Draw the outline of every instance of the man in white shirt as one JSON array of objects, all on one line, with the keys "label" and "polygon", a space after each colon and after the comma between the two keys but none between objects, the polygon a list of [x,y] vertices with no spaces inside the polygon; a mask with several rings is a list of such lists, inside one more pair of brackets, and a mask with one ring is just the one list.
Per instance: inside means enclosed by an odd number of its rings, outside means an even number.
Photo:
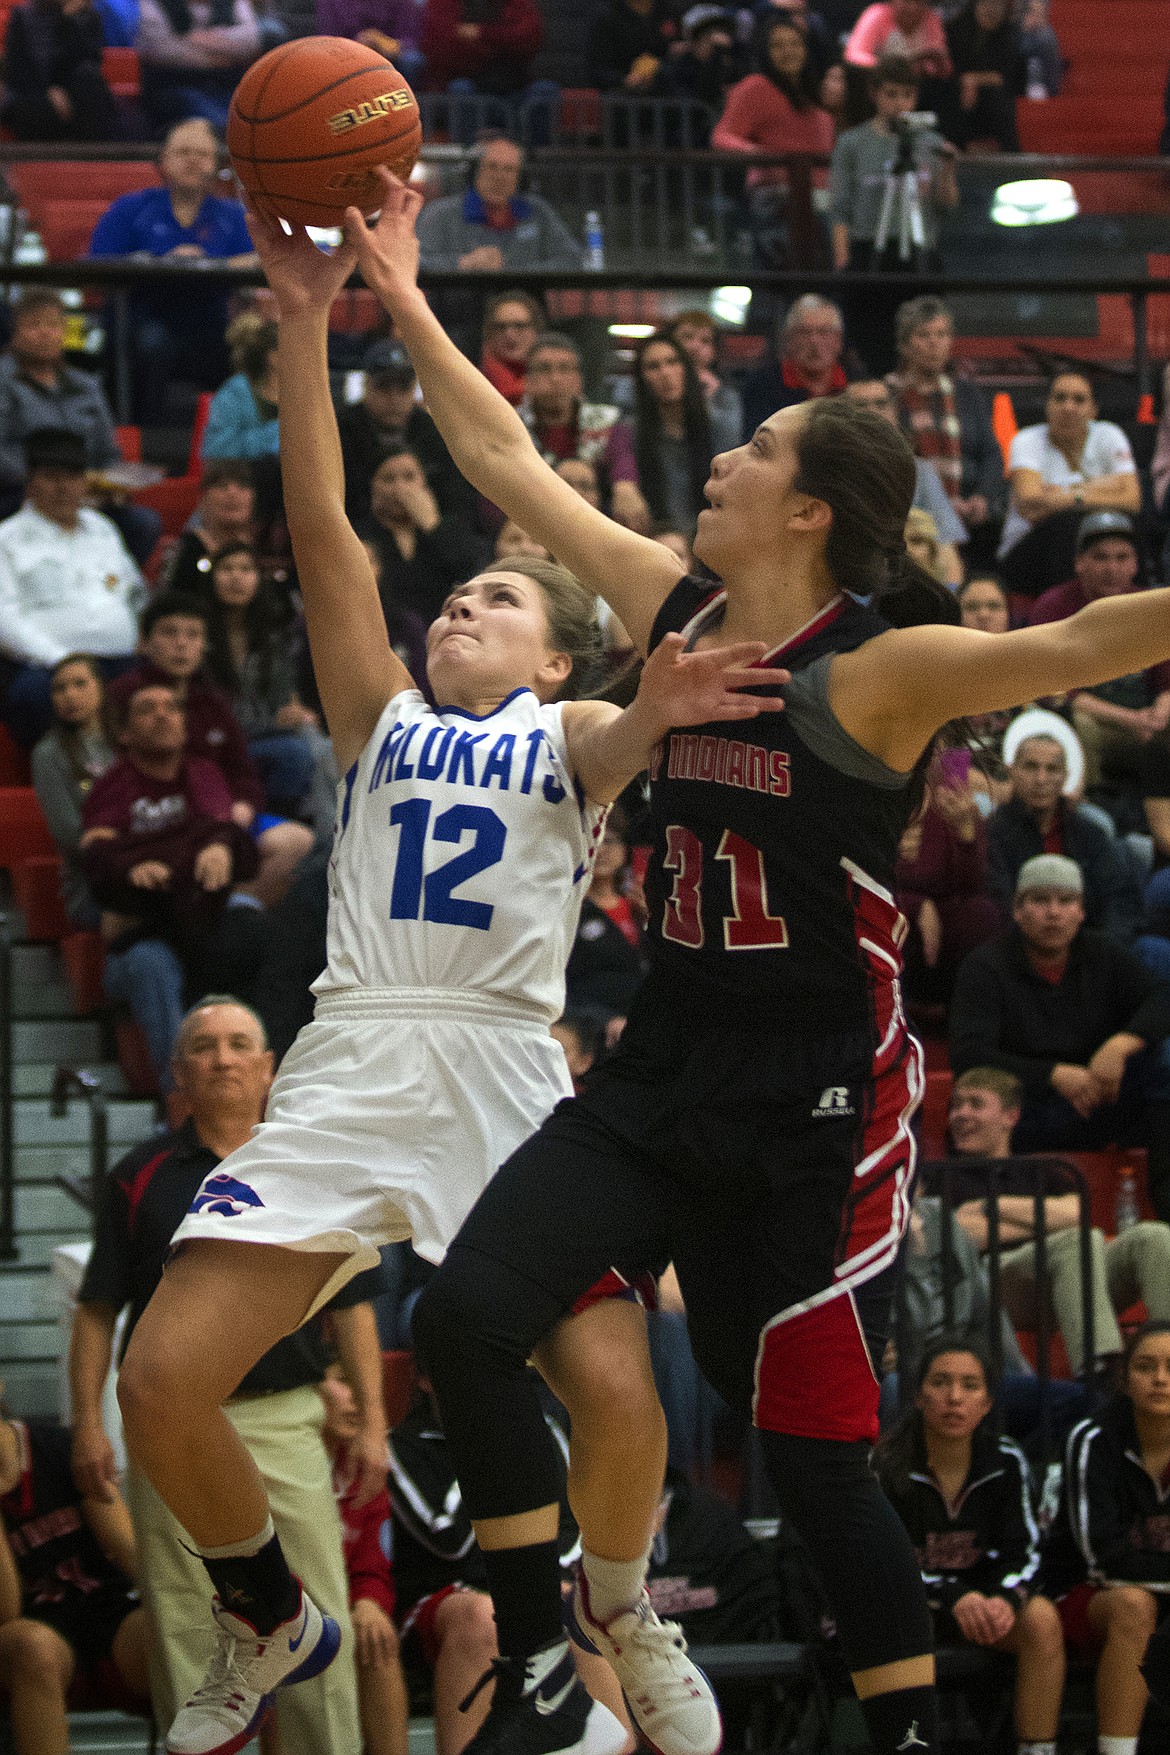
[{"label": "man in white shirt", "polygon": [[49,688],[52,667],[71,651],[90,652],[100,659],[107,674],[114,675],[130,660],[137,642],[137,611],[145,594],[142,577],[111,520],[83,505],[86,489],[86,457],[82,437],[59,429],[44,429],[28,436],[26,499],[20,511],[0,524],[0,647],[7,684],[2,716],[16,741],[29,748],[48,727],[51,719]]}]

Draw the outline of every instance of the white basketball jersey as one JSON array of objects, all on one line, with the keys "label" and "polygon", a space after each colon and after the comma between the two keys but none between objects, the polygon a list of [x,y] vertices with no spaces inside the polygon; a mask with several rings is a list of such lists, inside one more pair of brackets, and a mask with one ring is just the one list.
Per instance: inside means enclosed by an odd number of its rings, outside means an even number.
[{"label": "white basketball jersey", "polygon": [[319,995],[357,987],[458,989],[532,1007],[552,1023],[564,1009],[564,971],[607,810],[582,801],[569,767],[560,704],[544,705],[524,687],[483,718],[452,707],[435,713],[417,690],[404,691],[388,703],[367,746],[341,783],[330,876],[327,968],[313,988]]}]

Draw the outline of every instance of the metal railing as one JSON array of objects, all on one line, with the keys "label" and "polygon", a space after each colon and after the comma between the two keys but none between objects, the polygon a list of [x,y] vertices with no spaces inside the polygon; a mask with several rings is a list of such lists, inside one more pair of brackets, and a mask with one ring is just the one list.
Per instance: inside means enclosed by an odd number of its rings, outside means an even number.
[{"label": "metal railing", "polygon": [[86,1104],[89,1118],[89,1173],[87,1179],[62,1173],[54,1182],[92,1216],[96,1209],[98,1197],[108,1166],[109,1146],[106,1098],[99,1076],[91,1071],[58,1065],[55,1071],[51,1090],[50,1113],[55,1117],[64,1117],[68,1112],[70,1096],[77,1095]]}]

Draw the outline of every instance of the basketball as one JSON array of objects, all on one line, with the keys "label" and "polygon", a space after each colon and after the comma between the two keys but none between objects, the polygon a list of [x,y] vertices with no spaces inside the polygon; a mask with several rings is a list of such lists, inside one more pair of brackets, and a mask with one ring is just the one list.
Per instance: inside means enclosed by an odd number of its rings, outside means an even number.
[{"label": "basketball", "polygon": [[291,41],[268,52],[248,69],[233,93],[225,136],[233,168],[250,201],[261,211],[290,222],[323,227],[339,226],[347,206],[355,205],[368,215],[380,206],[380,187],[374,171],[384,165],[405,181],[414,166],[422,139],[418,104],[407,82],[388,60],[354,40],[331,37],[309,37]]}]

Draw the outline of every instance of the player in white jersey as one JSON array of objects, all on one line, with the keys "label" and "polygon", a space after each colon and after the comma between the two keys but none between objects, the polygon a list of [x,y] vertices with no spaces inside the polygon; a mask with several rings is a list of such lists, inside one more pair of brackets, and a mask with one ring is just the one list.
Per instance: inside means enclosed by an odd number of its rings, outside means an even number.
[{"label": "player in white jersey", "polygon": [[[326,363],[327,310],[354,266],[354,251],[319,252],[306,236],[254,218],[254,235],[280,308],[281,451],[285,498],[317,679],[343,781],[332,871],[328,968],[318,985],[318,1014],[286,1056],[263,1123],[202,1187],[174,1240],[181,1247],[137,1327],[121,1371],[119,1392],[130,1452],[202,1554],[216,1592],[219,1645],[204,1683],[175,1719],[166,1747],[183,1755],[229,1755],[250,1740],[277,1685],[317,1673],[331,1660],[339,1638],[287,1570],[257,1472],[221,1409],[253,1362],[376,1258],[376,1245],[409,1235],[435,1261],[496,1167],[570,1090],[561,1049],[548,1032],[563,1003],[563,969],[606,808],[671,726],[775,711],[776,700],[747,693],[760,644],[687,655],[673,638],[648,661],[631,707],[563,699],[598,640],[591,599],[563,568],[518,560],[453,590],[428,636],[428,680],[440,707],[432,712],[391,649],[368,556],[344,516],[344,480]],[[542,1351],[539,1363],[572,1412],[619,1330],[625,1355],[642,1359],[641,1380],[623,1384],[624,1414],[646,1455],[664,1453],[664,1434],[638,1311],[611,1298],[569,1317]],[[626,1735],[618,1720],[587,1696],[561,1648],[511,1673],[503,1666],[496,1688],[537,1692],[542,1739],[531,1755],[617,1755]],[[590,1443],[589,1417],[582,1415],[573,1444]]]}]

